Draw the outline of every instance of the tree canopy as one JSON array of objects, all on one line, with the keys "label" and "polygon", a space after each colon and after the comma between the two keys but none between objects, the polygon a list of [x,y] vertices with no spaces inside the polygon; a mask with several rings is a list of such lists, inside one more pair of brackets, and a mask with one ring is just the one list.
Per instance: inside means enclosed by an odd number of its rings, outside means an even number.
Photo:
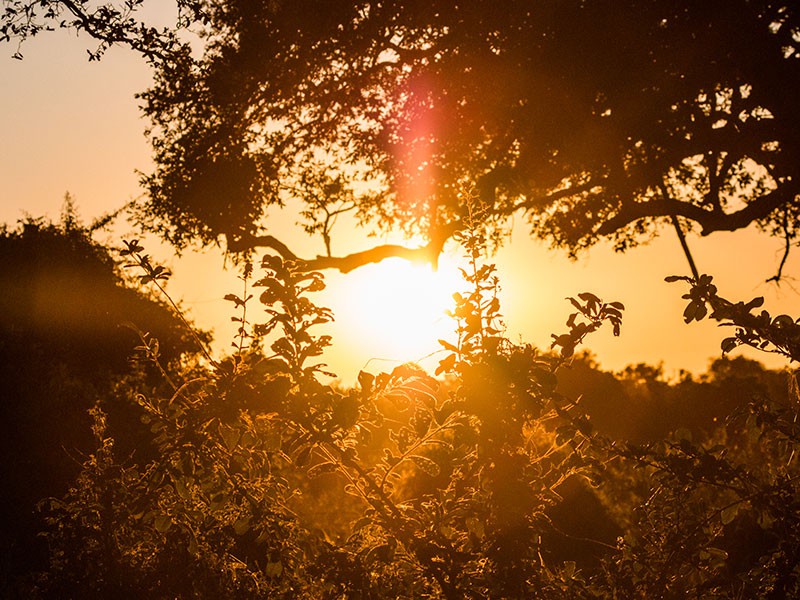
[{"label": "tree canopy", "polygon": [[324,2],[313,1],[177,0],[177,27],[160,30],[146,26],[137,16],[142,0],[99,5],[80,1],[8,1],[0,36],[23,39],[54,23],[85,31],[105,45],[124,42],[144,54],[156,68],[153,86],[141,95],[157,166],[144,180],[150,194],[138,209],[140,222],[178,245],[224,241],[234,252],[265,244],[290,257],[292,251],[273,235],[266,209],[299,200],[308,230],[328,234],[332,216],[350,209],[364,222],[423,233],[430,243],[417,251],[391,245],[342,258],[320,257],[310,266],[348,268],[389,255],[436,256],[447,238],[463,227],[468,194],[478,198],[488,223],[502,228],[512,215],[523,215],[533,234],[573,253],[607,237],[621,250],[653,236],[661,225],[678,217],[704,234],[756,225],[786,240],[787,249],[797,241],[800,69],[800,13],[793,2],[764,0],[505,1],[496,11],[475,0]]}]

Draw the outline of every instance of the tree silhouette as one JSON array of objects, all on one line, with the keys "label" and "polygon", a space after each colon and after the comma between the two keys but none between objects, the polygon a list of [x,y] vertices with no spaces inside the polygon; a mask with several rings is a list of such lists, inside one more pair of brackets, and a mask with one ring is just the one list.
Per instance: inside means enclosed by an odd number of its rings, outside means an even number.
[{"label": "tree silhouette", "polygon": [[134,444],[142,425],[123,397],[128,393],[115,387],[126,377],[135,378],[130,361],[140,337],[123,323],[135,324],[159,338],[162,361],[175,365],[180,357],[197,352],[191,337],[168,307],[126,286],[108,249],[91,240],[90,232],[80,225],[69,201],[60,225],[30,218],[17,229],[0,228],[0,367],[3,395],[0,416],[0,474],[3,481],[0,564],[6,583],[38,565],[40,545],[34,534],[42,527],[34,507],[43,498],[62,495],[79,471],[82,460],[94,447],[89,409],[99,402],[106,408],[124,447]]},{"label": "tree silhouette", "polygon": [[[153,63],[157,79],[142,97],[158,167],[144,181],[151,194],[140,208],[140,221],[180,246],[196,239],[208,245],[223,237],[231,251],[269,245],[291,259],[291,250],[275,236],[264,210],[299,195],[299,201],[340,200],[336,192],[298,193],[298,182],[317,172],[320,158],[335,170],[332,181],[348,180],[360,220],[423,232],[430,242],[423,248],[382,247],[348,257],[323,257],[308,266],[348,269],[386,256],[435,257],[446,240],[463,227],[464,203],[458,192],[473,182],[487,208],[487,219],[499,227],[512,215],[523,214],[533,233],[573,252],[609,237],[619,250],[630,247],[679,217],[705,234],[756,225],[785,239],[787,249],[796,242],[798,175],[798,11],[794,3],[759,0],[661,2],[654,0],[505,2],[495,11],[476,1],[322,3],[178,0],[178,28],[158,31],[137,20],[136,3],[92,7],[87,1],[9,2],[0,31],[7,38],[27,38],[55,21],[85,31],[101,42],[95,57],[109,44],[127,43]],[[202,51],[193,53],[185,32],[202,30]],[[360,192],[364,178],[373,184],[372,192]]]}]

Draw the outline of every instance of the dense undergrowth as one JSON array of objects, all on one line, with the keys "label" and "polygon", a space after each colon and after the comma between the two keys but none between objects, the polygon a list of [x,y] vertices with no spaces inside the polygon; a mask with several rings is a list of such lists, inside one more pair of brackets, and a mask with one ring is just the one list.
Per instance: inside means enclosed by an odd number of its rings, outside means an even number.
[{"label": "dense undergrowth", "polygon": [[[680,411],[690,386],[666,385],[641,366],[627,377],[628,409],[635,412],[645,390],[667,422],[628,432],[614,431],[614,412],[589,388],[579,397],[573,370],[589,364],[574,353],[585,337],[604,325],[619,331],[623,307],[585,292],[570,300],[575,311],[547,351],[504,338],[494,266],[484,263],[481,236],[473,231],[460,240],[468,258],[464,290],[454,296],[455,342],[442,342],[443,357],[433,375],[409,363],[386,373],[359,373],[355,389],[338,389],[317,360],[331,340],[314,332],[333,316],[311,300],[325,285],[322,276],[270,254],[243,270],[244,293],[228,295],[241,326],[232,355],[216,360],[209,354],[190,365],[162,362],[156,339],[144,335],[136,353],[151,377],[127,380],[91,410],[96,445],[67,495],[43,501],[50,566],[19,581],[12,592],[29,597],[82,598],[784,598],[799,595],[800,527],[797,490],[798,394],[793,373],[788,389],[716,385],[719,405],[692,427],[671,428],[667,416]],[[799,326],[790,317],[753,313],[760,303],[734,304],[719,297],[709,277],[679,278],[689,285],[686,321],[709,316],[735,328],[722,349],[748,344],[798,359]],[[123,253],[141,273],[141,283],[159,286],[168,273],[151,262],[136,241],[127,243]],[[109,420],[109,407],[125,405],[138,424],[124,427]]]}]

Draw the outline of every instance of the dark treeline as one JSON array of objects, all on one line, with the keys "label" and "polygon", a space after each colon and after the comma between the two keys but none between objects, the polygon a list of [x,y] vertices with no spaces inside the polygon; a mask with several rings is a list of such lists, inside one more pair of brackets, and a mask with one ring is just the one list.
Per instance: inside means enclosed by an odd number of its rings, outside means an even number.
[{"label": "dark treeline", "polygon": [[164,304],[127,284],[113,252],[92,240],[90,231],[82,225],[68,199],[61,220],[55,224],[43,218],[28,218],[13,228],[4,225],[0,231],[0,376],[2,383],[2,402],[0,406],[0,476],[4,482],[1,528],[3,577],[12,582],[17,574],[47,563],[45,543],[36,536],[44,524],[35,506],[43,498],[64,495],[80,471],[82,463],[96,447],[89,410],[101,404],[109,411],[124,439],[142,427],[126,403],[109,401],[113,395],[134,393],[128,381],[147,381],[146,371],[131,361],[140,342],[137,328],[160,339],[162,361],[173,365],[183,354],[192,351],[192,341]]}]

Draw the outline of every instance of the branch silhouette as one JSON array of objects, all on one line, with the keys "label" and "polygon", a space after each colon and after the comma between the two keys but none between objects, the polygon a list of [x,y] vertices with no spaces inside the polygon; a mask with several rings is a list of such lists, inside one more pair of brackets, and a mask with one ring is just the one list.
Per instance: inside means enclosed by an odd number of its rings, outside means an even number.
[{"label": "branch silhouette", "polygon": [[239,253],[260,248],[268,248],[276,251],[285,260],[296,261],[303,271],[335,269],[345,274],[368,264],[380,262],[388,258],[398,257],[413,262],[426,262],[431,264],[435,269],[438,265],[438,260],[445,244],[461,227],[460,222],[453,222],[436,229],[427,245],[410,247],[394,244],[377,245],[369,249],[341,256],[329,256],[319,255],[314,258],[303,259],[291,250],[288,245],[272,235],[244,235],[228,239],[227,246],[230,252]]}]

